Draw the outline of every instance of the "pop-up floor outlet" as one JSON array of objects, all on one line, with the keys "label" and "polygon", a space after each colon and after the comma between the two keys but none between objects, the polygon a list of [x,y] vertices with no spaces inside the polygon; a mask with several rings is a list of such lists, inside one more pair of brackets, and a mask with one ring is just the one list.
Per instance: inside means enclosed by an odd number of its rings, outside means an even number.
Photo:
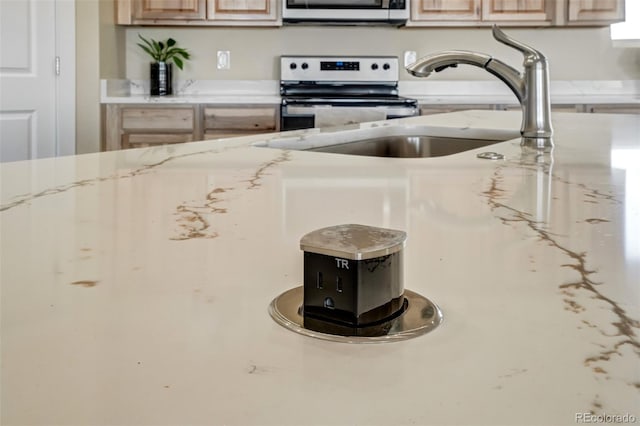
[{"label": "pop-up floor outlet", "polygon": [[398,340],[425,333],[436,327],[443,319],[437,306],[421,296],[403,289],[403,250],[407,234],[401,231],[354,224],[349,224],[323,228],[306,234],[300,241],[300,247],[304,252],[304,269],[303,286],[284,293],[271,303],[270,312],[273,318],[282,325],[300,333],[332,340],[356,341],[360,339],[377,340]]},{"label": "pop-up floor outlet", "polygon": [[[304,252],[304,291],[303,310],[304,324],[306,328],[324,332],[339,332],[346,328],[352,334],[359,336],[361,329],[391,320],[402,312],[404,305],[402,278],[402,249],[407,236],[404,232],[359,225],[342,225],[318,230],[305,235],[301,240],[301,248]],[[322,277],[320,286],[317,278]]]}]

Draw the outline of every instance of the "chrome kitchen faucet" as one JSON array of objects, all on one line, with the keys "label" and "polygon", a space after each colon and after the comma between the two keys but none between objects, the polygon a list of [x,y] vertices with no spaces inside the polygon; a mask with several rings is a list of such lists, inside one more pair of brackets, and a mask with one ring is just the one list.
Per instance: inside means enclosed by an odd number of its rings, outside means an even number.
[{"label": "chrome kitchen faucet", "polygon": [[406,67],[408,72],[417,77],[427,77],[434,71],[438,72],[448,67],[455,67],[459,64],[465,64],[474,65],[485,69],[490,73],[496,76],[512,90],[521,104],[523,117],[521,128],[522,144],[540,149],[553,147],[550,111],[550,103],[548,65],[546,57],[539,51],[506,35],[501,29],[494,25],[492,31],[493,35],[496,40],[521,52],[524,56],[524,69],[522,73],[505,63],[486,54],[460,50],[445,51],[426,56],[411,64]]}]

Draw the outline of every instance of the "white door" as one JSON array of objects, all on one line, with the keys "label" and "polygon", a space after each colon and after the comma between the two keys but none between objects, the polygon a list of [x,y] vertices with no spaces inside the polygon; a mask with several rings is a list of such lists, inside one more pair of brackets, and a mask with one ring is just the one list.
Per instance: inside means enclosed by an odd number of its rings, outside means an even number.
[{"label": "white door", "polygon": [[75,0],[0,0],[0,162],[23,160],[71,154],[75,152]]}]

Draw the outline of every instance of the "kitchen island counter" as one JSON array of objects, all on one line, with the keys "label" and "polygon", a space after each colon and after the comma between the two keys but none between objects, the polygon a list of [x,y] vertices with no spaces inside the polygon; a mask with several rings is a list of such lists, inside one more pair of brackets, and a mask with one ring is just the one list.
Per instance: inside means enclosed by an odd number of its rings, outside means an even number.
[{"label": "kitchen island counter", "polygon": [[[555,150],[541,155],[522,149],[517,138],[483,148],[440,158],[400,159],[349,156],[260,147],[289,134],[302,139],[321,134],[318,129],[5,164],[0,166],[1,424],[270,425],[385,425],[506,424],[568,425],[601,419],[640,422],[640,119],[634,115],[554,114]],[[271,320],[266,308],[278,294],[302,284],[302,255],[298,242],[303,235],[324,226],[355,223],[406,231],[404,287],[432,299],[443,311],[444,323],[426,335],[400,342],[369,344],[334,343],[292,333]],[[361,129],[379,126],[423,126],[439,133],[474,134],[493,131],[518,133],[520,112],[470,111],[354,125]],[[504,154],[500,162],[476,158],[484,150]]]}]

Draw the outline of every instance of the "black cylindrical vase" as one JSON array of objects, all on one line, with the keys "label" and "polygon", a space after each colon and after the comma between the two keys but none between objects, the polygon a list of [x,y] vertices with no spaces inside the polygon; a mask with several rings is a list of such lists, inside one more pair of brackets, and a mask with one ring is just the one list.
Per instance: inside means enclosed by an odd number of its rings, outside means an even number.
[{"label": "black cylindrical vase", "polygon": [[163,96],[172,94],[172,64],[164,62],[156,62],[150,64],[150,94],[153,96]]}]

